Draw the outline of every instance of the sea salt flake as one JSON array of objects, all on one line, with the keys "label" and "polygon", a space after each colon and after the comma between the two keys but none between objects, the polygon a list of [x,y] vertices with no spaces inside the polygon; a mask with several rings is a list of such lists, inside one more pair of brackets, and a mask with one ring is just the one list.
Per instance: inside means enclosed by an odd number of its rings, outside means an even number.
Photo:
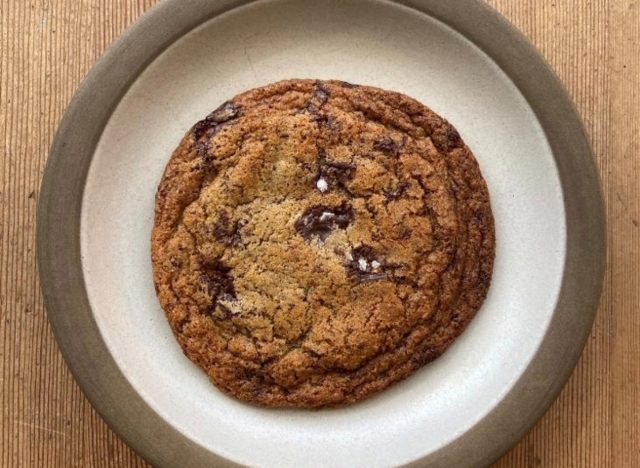
[{"label": "sea salt flake", "polygon": [[374,269],[376,269],[380,267],[382,265],[377,261],[375,260],[371,262],[371,267]]},{"label": "sea salt flake", "polygon": [[320,177],[317,182],[316,185],[319,191],[323,193],[327,191],[328,189],[328,184],[326,180],[322,177]]},{"label": "sea salt flake", "polygon": [[335,217],[335,214],[331,212],[323,212],[320,217],[319,220],[321,221],[325,221],[334,217]]},{"label": "sea salt flake", "polygon": [[367,271],[368,265],[367,259],[361,258],[358,260],[358,266],[361,272],[362,271]]}]

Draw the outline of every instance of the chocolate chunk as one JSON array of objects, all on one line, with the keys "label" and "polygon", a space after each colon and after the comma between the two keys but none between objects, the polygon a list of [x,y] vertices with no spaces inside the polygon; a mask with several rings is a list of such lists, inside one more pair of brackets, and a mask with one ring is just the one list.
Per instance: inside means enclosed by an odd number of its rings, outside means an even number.
[{"label": "chocolate chunk", "polygon": [[388,278],[386,265],[380,260],[373,248],[364,244],[357,247],[352,250],[346,267],[348,276],[349,276],[360,283],[383,280]]},{"label": "chocolate chunk", "polygon": [[314,88],[310,99],[306,105],[304,109],[308,112],[313,115],[317,115],[321,109],[328,100],[330,95],[330,89],[327,84],[321,81],[317,81],[314,86]]},{"label": "chocolate chunk", "polygon": [[488,271],[484,268],[480,268],[478,275],[478,284],[488,287],[491,281],[491,272]]},{"label": "chocolate chunk", "polygon": [[203,141],[200,141],[196,142],[195,147],[196,151],[200,157],[204,159],[210,157],[209,152],[209,146],[208,142]]},{"label": "chocolate chunk", "polygon": [[354,211],[350,204],[344,203],[337,207],[333,207],[322,205],[318,205],[308,208],[296,222],[294,226],[297,232],[308,241],[315,236],[324,242],[331,234],[336,229],[346,229],[352,222],[354,218]]},{"label": "chocolate chunk", "polygon": [[224,297],[225,300],[236,300],[236,294],[233,277],[229,274],[232,269],[216,258],[215,260],[206,262],[202,265],[202,271],[199,278],[207,293],[212,299],[214,306],[219,299]]},{"label": "chocolate chunk", "polygon": [[396,200],[402,197],[406,191],[410,184],[403,182],[394,187],[382,190],[387,200],[390,201]]},{"label": "chocolate chunk", "polygon": [[218,241],[223,241],[227,238],[229,230],[230,220],[229,216],[226,212],[222,211],[219,215],[217,220],[213,228],[213,233]]},{"label": "chocolate chunk", "polygon": [[226,122],[230,120],[239,116],[240,107],[232,101],[227,101],[211,113],[206,119],[210,121],[218,124]]},{"label": "chocolate chunk", "polygon": [[346,189],[346,185],[355,175],[356,168],[355,164],[349,162],[331,161],[326,159],[326,155],[324,151],[320,149],[318,157],[319,179],[324,179],[327,183],[329,188],[339,187]]},{"label": "chocolate chunk", "polygon": [[340,130],[340,124],[338,120],[333,115],[329,114],[315,114],[312,118],[313,120],[323,127],[327,128],[331,130]]},{"label": "chocolate chunk", "polygon": [[454,127],[449,125],[447,131],[447,142],[449,149],[455,148],[460,146],[461,144],[461,138],[458,132]]},{"label": "chocolate chunk", "polygon": [[339,186],[345,188],[345,184],[353,178],[355,174],[356,167],[353,163],[339,162],[332,162],[326,161],[324,165],[321,168],[321,176],[323,176],[330,186]]},{"label": "chocolate chunk", "polygon": [[247,221],[242,219],[231,222],[231,221],[227,213],[223,211],[219,215],[218,219],[213,228],[213,233],[217,240],[227,244],[225,245],[237,246],[242,244],[241,230],[247,223]]},{"label": "chocolate chunk", "polygon": [[218,132],[226,122],[236,118],[240,115],[240,106],[231,101],[227,101],[211,113],[204,119],[195,124],[191,131],[197,141],[205,135],[212,136]]},{"label": "chocolate chunk", "polygon": [[191,130],[193,134],[195,139],[198,140],[203,136],[204,136],[207,131],[211,126],[210,122],[209,122],[205,119],[203,119],[195,124],[192,128]]},{"label": "chocolate chunk", "polygon": [[242,238],[240,230],[247,224],[247,220],[237,220],[234,224],[231,232],[229,237],[229,241],[230,245],[235,246],[242,245]]},{"label": "chocolate chunk", "polygon": [[412,237],[412,233],[411,229],[404,225],[403,225],[397,230],[399,231],[397,239],[402,240],[406,240]]},{"label": "chocolate chunk", "polygon": [[214,164],[214,156],[210,150],[209,142],[204,140],[200,140],[195,143],[195,149],[197,153],[200,157],[200,163],[198,167],[200,169],[209,170],[213,168]]},{"label": "chocolate chunk", "polygon": [[463,145],[462,140],[457,130],[447,123],[445,121],[440,127],[436,128],[431,137],[434,144],[439,151],[448,152]]},{"label": "chocolate chunk", "polygon": [[382,152],[396,156],[399,154],[400,145],[391,138],[386,136],[374,141],[373,148]]},{"label": "chocolate chunk", "polygon": [[373,248],[365,244],[363,244],[353,249],[351,253],[356,262],[359,259],[364,259],[369,263],[376,260],[376,254]]},{"label": "chocolate chunk", "polygon": [[313,98],[320,106],[324,105],[327,101],[330,95],[330,89],[323,81],[318,81],[315,86],[313,93]]}]

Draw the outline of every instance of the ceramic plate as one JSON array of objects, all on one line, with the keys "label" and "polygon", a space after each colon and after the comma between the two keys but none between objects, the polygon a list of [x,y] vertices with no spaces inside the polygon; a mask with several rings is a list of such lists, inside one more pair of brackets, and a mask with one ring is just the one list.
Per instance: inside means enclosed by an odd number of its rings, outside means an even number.
[{"label": "ceramic plate", "polygon": [[[82,85],[61,124],[45,173],[39,210],[38,236],[41,279],[50,319],[67,362],[89,399],[117,433],[144,457],[157,466],[199,467],[234,463],[255,466],[385,466],[415,464],[427,466],[477,466],[490,463],[512,446],[542,415],[572,371],[590,329],[603,275],[604,229],[602,202],[593,160],[578,117],[556,78],[525,39],[489,7],[477,0],[410,0],[395,2],[377,0],[261,1],[166,0],[150,11],[107,52]],[[285,78],[332,78],[399,91],[422,101],[453,124],[476,155],[490,191],[496,224],[497,247],[494,277],[487,300],[467,330],[443,356],[400,383],[359,404],[343,408],[311,411],[261,409],[222,395],[182,353],[169,328],[154,293],[150,260],[150,242],[155,190],[172,151],[191,125],[238,92]]]}]

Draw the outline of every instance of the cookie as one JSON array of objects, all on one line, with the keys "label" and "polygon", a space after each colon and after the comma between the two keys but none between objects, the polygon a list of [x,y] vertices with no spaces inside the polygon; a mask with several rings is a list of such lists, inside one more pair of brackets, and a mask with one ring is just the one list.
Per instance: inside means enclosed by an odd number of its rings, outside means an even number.
[{"label": "cookie", "polygon": [[488,191],[474,156],[448,122],[415,100],[398,93],[336,81],[287,80],[245,92],[220,106],[185,135],[167,165],[157,192],[152,243],[154,281],[161,306],[185,354],[206,372],[216,387],[241,400],[266,406],[315,407],[353,403],[373,394],[406,377],[441,354],[459,336],[481,306],[489,287],[494,259],[495,235]]}]

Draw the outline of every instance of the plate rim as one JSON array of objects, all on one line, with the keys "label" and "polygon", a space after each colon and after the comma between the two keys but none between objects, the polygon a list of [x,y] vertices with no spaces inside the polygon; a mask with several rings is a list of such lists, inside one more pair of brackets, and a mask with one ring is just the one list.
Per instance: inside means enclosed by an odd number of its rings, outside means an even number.
[{"label": "plate rim", "polygon": [[[93,317],[84,282],[80,246],[80,222],[83,193],[89,167],[103,130],[115,108],[139,75],[172,43],[199,25],[230,10],[259,0],[187,0],[164,0],[153,7],[118,38],[91,70],[76,92],[61,121],[48,157],[41,186],[37,216],[37,254],[41,287],[49,321],[65,361],[86,397],[111,428],[131,447],[155,466],[230,466],[236,464],[192,441],[159,416],[132,387],[111,356]],[[477,466],[491,463],[516,444],[543,415],[562,389],[576,365],[592,326],[604,280],[606,244],[605,210],[596,164],[580,117],[559,79],[532,44],[493,8],[480,0],[459,0],[452,2],[437,0],[381,0],[406,6],[436,19],[457,31],[487,54],[513,82],[534,112],[550,145],[560,179],[563,194],[567,229],[566,256],[560,294],[547,331],[537,351],[514,386],[491,411],[474,426],[447,445],[413,462],[414,466]]]}]

